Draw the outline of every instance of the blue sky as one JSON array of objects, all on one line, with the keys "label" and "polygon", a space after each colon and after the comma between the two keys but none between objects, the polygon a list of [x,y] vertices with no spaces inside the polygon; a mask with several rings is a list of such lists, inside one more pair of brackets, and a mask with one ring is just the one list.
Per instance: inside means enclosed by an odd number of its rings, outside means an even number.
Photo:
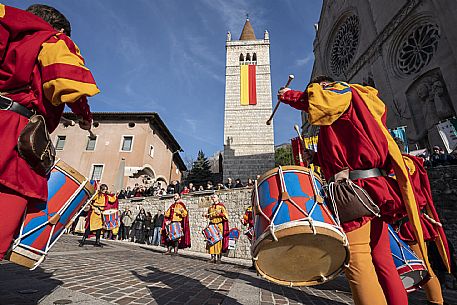
[{"label": "blue sky", "polygon": [[[226,31],[231,30],[233,39],[238,39],[248,13],[257,37],[261,38],[265,29],[270,32],[272,87],[273,93],[286,82],[289,73],[296,75],[291,87],[303,90],[310,77],[313,61],[312,45],[315,34],[313,24],[318,22],[322,1],[285,0],[281,1],[269,0],[244,1],[240,0],[81,0],[75,1],[49,0],[41,3],[53,6],[65,14],[72,24],[72,38],[78,45],[101,90],[100,94],[90,99],[92,111],[157,111],[184,150],[182,154],[184,160],[194,159],[201,148],[208,157],[223,147],[223,133],[225,74],[225,47]],[[300,123],[300,113],[282,104],[275,118],[275,144],[281,144],[296,136],[293,126]],[[24,9],[37,1],[4,1],[8,5]]]}]

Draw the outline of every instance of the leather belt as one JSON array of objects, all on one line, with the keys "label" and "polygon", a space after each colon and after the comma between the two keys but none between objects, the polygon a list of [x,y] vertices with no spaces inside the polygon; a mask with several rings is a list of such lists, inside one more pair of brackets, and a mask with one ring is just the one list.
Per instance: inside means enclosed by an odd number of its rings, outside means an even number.
[{"label": "leather belt", "polygon": [[349,179],[352,180],[359,179],[363,179],[382,176],[387,176],[384,170],[382,170],[378,168],[372,168],[374,169],[362,170],[354,170],[349,172]]},{"label": "leather belt", "polygon": [[22,105],[16,102],[15,102],[9,98],[0,95],[0,110],[7,110],[12,111],[21,115],[25,117],[30,118],[34,113],[34,112]]}]

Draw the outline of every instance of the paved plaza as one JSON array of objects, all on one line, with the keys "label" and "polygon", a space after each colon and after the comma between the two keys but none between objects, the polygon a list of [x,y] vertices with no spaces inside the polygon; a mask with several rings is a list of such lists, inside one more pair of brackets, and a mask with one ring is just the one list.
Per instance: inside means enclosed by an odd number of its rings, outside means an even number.
[{"label": "paved plaza", "polygon": [[[78,248],[78,236],[63,236],[45,262],[34,272],[7,262],[0,263],[0,305],[27,304],[40,304],[44,305],[63,304],[151,304],[170,305],[187,304],[191,305],[210,304],[256,304],[260,305],[281,304],[339,305],[352,303],[347,283],[343,276],[321,286],[296,288],[283,287],[267,282],[248,269],[249,261],[233,259],[226,259],[222,265],[208,264],[206,255],[184,251],[177,257],[163,256],[161,248],[114,241],[105,241],[102,249],[93,247],[93,241],[89,241],[83,248]],[[421,292],[410,293],[410,304],[414,305],[425,304],[425,295]],[[447,301],[457,300],[457,291],[446,290]]]}]

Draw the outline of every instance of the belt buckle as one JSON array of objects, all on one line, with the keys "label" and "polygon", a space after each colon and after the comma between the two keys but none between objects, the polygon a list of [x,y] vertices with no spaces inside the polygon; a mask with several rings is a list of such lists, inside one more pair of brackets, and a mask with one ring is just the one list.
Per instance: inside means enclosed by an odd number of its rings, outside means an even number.
[{"label": "belt buckle", "polygon": [[0,95],[0,99],[4,100],[10,103],[9,104],[6,108],[2,108],[0,105],[0,109],[4,110],[8,110],[12,107],[13,103],[13,100],[7,97]]}]

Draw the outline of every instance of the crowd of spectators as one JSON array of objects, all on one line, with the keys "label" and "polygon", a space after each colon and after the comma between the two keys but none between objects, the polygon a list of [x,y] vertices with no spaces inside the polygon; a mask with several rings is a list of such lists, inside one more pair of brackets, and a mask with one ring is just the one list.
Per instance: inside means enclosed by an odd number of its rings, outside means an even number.
[{"label": "crowd of spectators", "polygon": [[156,196],[158,197],[177,193],[183,195],[198,191],[219,190],[224,190],[247,187],[254,187],[254,179],[248,179],[245,184],[239,179],[234,180],[228,177],[226,183],[219,183],[215,184],[211,181],[207,181],[206,185],[194,185],[192,182],[185,185],[176,180],[172,181],[166,188],[162,186],[161,182],[148,187],[136,183],[133,189],[128,186],[125,190],[121,190],[117,195],[119,199],[126,199],[138,197],[143,197]]},{"label": "crowd of spectators", "polygon": [[457,149],[450,153],[450,154],[445,151],[444,149],[439,146],[434,146],[431,153],[427,151],[423,154],[417,156],[424,158],[422,159],[426,160],[424,162],[425,167],[430,168],[428,167],[433,167],[451,165],[457,165]]}]

